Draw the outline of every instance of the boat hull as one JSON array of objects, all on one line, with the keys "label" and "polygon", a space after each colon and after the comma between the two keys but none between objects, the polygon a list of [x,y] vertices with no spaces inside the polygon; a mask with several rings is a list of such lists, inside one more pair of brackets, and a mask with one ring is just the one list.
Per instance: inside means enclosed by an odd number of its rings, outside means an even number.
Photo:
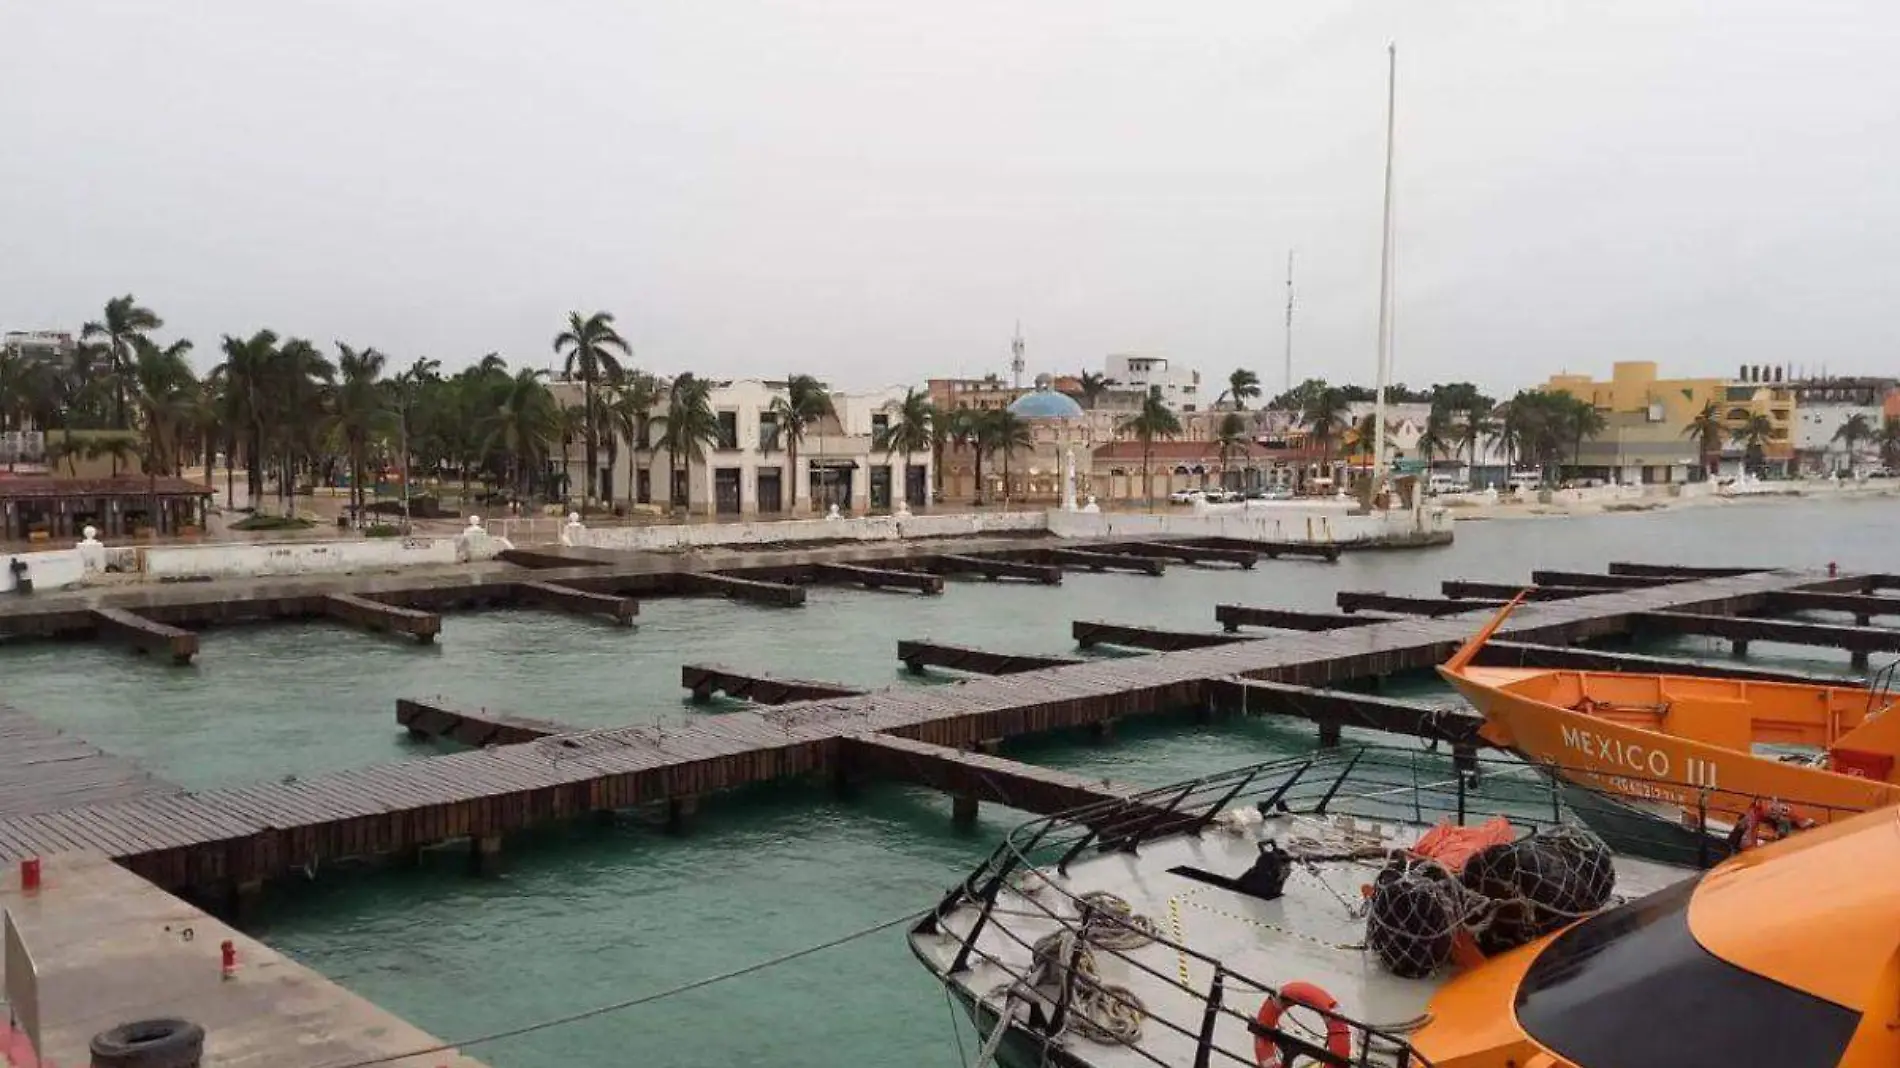
[{"label": "boat hull", "polygon": [[1732,854],[1725,827],[1713,827],[1706,833],[1680,821],[1675,811],[1606,794],[1554,775],[1564,804],[1615,852],[1669,864],[1700,868],[1708,867]]},{"label": "boat hull", "polygon": [[1741,818],[1756,797],[1785,801],[1798,818],[1822,824],[1900,801],[1900,788],[1888,783],[1785,762],[1625,724],[1525,697],[1451,671],[1445,675],[1486,718],[1486,735],[1576,785],[1657,811],[1673,811],[1681,822],[1728,825]]}]

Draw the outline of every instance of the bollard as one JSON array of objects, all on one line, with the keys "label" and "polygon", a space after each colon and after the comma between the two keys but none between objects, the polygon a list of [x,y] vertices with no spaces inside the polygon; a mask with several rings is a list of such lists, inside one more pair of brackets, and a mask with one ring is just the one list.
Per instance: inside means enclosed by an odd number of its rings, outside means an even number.
[{"label": "bollard", "polygon": [[20,865],[21,887],[23,891],[29,893],[36,892],[41,888],[42,874],[42,863],[39,857],[32,857],[21,860]]},{"label": "bollard", "polygon": [[1838,566],[1836,562],[1830,561],[1827,566],[1828,575],[1831,578],[1838,576]]},{"label": "bollard", "polygon": [[234,978],[237,968],[237,956],[234,941],[226,939],[221,944],[221,978],[228,980]]}]

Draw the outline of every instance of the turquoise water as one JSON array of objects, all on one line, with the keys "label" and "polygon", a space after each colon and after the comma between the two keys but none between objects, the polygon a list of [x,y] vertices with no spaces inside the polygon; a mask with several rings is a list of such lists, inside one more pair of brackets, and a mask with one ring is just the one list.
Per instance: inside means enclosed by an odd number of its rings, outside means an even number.
[{"label": "turquoise water", "polygon": [[[682,662],[706,662],[868,686],[917,685],[893,659],[896,639],[916,636],[1021,651],[1072,652],[1067,625],[1077,617],[1212,630],[1212,605],[1224,601],[1326,609],[1341,588],[1432,594],[1445,577],[1521,581],[1533,567],[1599,570],[1609,560],[1895,569],[1889,542],[1900,523],[1900,502],[1762,504],[1580,519],[1461,523],[1455,546],[1418,552],[1350,555],[1340,563],[1266,562],[1252,572],[1174,567],[1165,578],[1072,574],[1060,588],[956,581],[944,597],[816,589],[804,610],[777,610],[713,600],[647,601],[633,631],[549,613],[506,611],[450,615],[438,647],[419,648],[320,623],[210,631],[195,667],[170,671],[103,645],[0,647],[3,699],[194,788],[316,773],[426,754],[393,726],[395,698],[444,694],[450,701],[585,724],[675,721],[704,712],[683,700],[677,673]],[[975,832],[952,831],[944,798],[917,789],[875,786],[844,802],[806,784],[784,784],[714,799],[687,837],[668,836],[635,816],[511,838],[505,875],[469,878],[462,851],[439,850],[414,869],[339,869],[272,889],[258,933],[269,942],[424,1028],[449,1038],[495,1031],[678,984],[818,942],[925,906],[983,856],[1018,815],[987,806]],[[471,1052],[502,1068],[633,1062],[646,1066],[958,1065],[948,1004],[891,931],[732,982],[596,1019],[483,1046]],[[1154,785],[1310,747],[1312,729],[1268,720],[1194,726],[1184,720],[1129,725],[1106,747],[1058,737],[1014,745],[1017,758]],[[1756,645],[1750,659],[1846,672],[1846,654]],[[1665,647],[1678,654],[1727,658],[1725,643],[1677,638]],[[1410,692],[1435,693],[1433,681],[1402,680]]]}]

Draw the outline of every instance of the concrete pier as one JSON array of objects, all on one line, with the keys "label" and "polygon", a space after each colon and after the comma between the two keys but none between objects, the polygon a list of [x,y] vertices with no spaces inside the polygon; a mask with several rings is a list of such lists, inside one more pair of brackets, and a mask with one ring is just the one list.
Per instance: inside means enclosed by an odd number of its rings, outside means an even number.
[{"label": "concrete pier", "polygon": [[339,593],[323,597],[324,612],[330,617],[371,631],[407,635],[422,644],[432,643],[441,630],[441,618],[438,614],[393,605],[353,594]]},{"label": "concrete pier", "polygon": [[198,635],[185,629],[152,620],[120,608],[93,609],[91,615],[103,637],[128,644],[140,652],[166,656],[176,665],[189,664],[200,648]]},{"label": "concrete pier", "polygon": [[[479,1063],[454,1051],[405,1056],[410,1051],[432,1049],[442,1042],[92,852],[72,852],[44,858],[41,890],[25,892],[12,865],[0,878],[0,897],[23,955],[6,954],[0,972],[13,1012],[45,1067],[78,1068],[91,1062],[88,1044],[94,1034],[123,1021],[168,1017],[184,1018],[206,1029],[203,1065],[224,1068],[326,1068],[374,1060],[394,1068],[480,1068]],[[221,945],[229,942],[237,965],[227,979],[222,968]]]},{"label": "concrete pier", "polygon": [[638,612],[638,602],[632,598],[588,591],[549,582],[530,581],[515,584],[514,588],[520,600],[525,603],[581,615],[603,615],[620,626],[630,625]]}]

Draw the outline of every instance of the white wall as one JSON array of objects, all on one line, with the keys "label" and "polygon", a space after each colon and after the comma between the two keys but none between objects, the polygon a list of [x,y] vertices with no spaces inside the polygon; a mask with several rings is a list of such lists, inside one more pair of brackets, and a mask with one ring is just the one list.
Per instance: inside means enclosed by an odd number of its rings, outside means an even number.
[{"label": "white wall", "polygon": [[0,553],[0,593],[9,592],[16,588],[11,563],[15,558],[24,561],[29,566],[26,576],[33,584],[35,590],[50,590],[82,583],[86,572],[84,560],[78,549],[68,549],[14,554]]},{"label": "white wall", "polygon": [[909,538],[983,534],[1013,534],[1045,530],[1048,522],[1044,512],[1011,512],[1007,513],[915,516],[901,519],[889,516],[865,517],[831,521],[822,519],[735,523],[635,526],[589,528],[582,537],[587,547],[616,550],[662,550],[694,547],[735,546],[834,540],[883,541]]},{"label": "white wall", "polygon": [[157,547],[139,549],[140,570],[153,577],[237,577],[310,574],[412,566],[420,564],[452,564],[458,562],[458,540],[454,538],[375,538],[349,541],[281,543],[236,543]]},{"label": "white wall", "polygon": [[1219,537],[1264,541],[1350,544],[1450,533],[1453,520],[1448,510],[1429,507],[1416,513],[1402,510],[1362,515],[1345,514],[1337,510],[1257,509],[1225,512],[1150,514],[1092,513],[1050,511],[1049,530],[1062,537],[1141,537],[1152,536]]}]

